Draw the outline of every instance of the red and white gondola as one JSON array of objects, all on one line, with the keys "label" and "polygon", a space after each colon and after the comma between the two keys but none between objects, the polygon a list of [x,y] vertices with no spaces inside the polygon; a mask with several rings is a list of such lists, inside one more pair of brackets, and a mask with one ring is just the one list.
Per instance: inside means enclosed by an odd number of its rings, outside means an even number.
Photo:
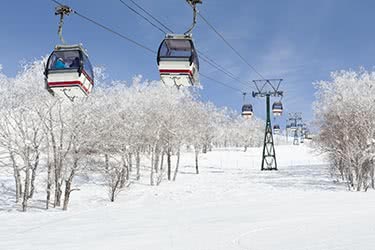
[{"label": "red and white gondola", "polygon": [[159,48],[158,53],[157,61],[160,75],[161,79],[166,85],[171,86],[193,86],[199,84],[199,62],[197,52],[195,49],[193,40],[191,35],[184,35],[168,34],[162,42]]},{"label": "red and white gondola", "polygon": [[280,134],[281,130],[279,124],[278,126],[277,124],[273,126],[274,133],[276,134]]},{"label": "red and white gondola", "polygon": [[253,108],[251,104],[244,104],[242,107],[242,117],[247,118],[252,118],[253,114]]},{"label": "red and white gondola", "polygon": [[277,101],[279,102],[274,102],[272,106],[272,111],[274,116],[281,116],[283,112],[283,106],[281,102],[282,101]]},{"label": "red and white gondola", "polygon": [[54,96],[59,96],[73,100],[76,98],[85,97],[91,93],[94,85],[94,78],[93,69],[89,59],[88,55],[82,45],[57,45],[48,59],[44,74],[45,76],[45,82],[47,90]]}]

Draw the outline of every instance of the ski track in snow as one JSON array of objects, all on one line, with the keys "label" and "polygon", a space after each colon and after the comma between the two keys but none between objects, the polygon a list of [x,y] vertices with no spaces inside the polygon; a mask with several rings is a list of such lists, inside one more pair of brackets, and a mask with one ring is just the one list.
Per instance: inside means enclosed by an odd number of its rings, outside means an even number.
[{"label": "ski track in snow", "polygon": [[[216,150],[200,157],[200,175],[194,175],[194,155],[190,153],[183,154],[181,169],[176,182],[163,182],[160,186],[152,187],[148,186],[149,176],[144,172],[142,181],[133,185],[119,195],[116,202],[111,204],[107,201],[105,186],[91,184],[96,180],[91,180],[80,186],[81,191],[72,193],[70,210],[66,212],[54,209],[45,212],[42,208],[43,192],[37,194],[41,201],[33,203],[29,213],[20,213],[12,204],[12,178],[0,177],[1,184],[0,189],[0,249],[14,250],[35,249],[39,250],[86,249],[163,249],[186,250],[190,249],[205,250],[264,250],[273,249],[298,250],[302,249],[315,250],[329,249],[346,250],[358,249],[365,250],[375,249],[375,230],[371,224],[375,217],[375,192],[362,193],[348,192],[343,184],[334,183],[329,175],[327,165],[323,157],[315,154],[311,148],[304,146],[278,146],[276,150],[278,158],[279,172],[260,172],[261,149],[249,149],[247,153],[238,149],[226,150]],[[44,183],[40,183],[42,191]]]}]

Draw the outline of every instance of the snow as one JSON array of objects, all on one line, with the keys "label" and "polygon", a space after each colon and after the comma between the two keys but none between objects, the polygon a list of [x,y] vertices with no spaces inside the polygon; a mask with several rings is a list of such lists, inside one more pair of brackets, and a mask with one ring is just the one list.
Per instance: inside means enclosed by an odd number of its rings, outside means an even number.
[{"label": "snow", "polygon": [[[14,209],[0,211],[0,249],[36,249],[40,250],[85,249],[171,249],[178,250],[259,249],[263,250],[274,249],[296,250],[305,249],[313,250],[330,249],[374,249],[375,241],[375,230],[371,223],[375,218],[375,192],[348,192],[344,185],[333,182],[328,172],[328,167],[324,158],[306,145],[295,146],[283,145],[276,148],[278,158],[279,172],[260,172],[261,148],[252,148],[245,152],[240,149],[218,149],[201,156],[200,161],[201,167],[199,176],[194,173],[194,155],[190,153],[183,154],[180,171],[176,182],[163,182],[160,186],[152,187],[148,185],[148,175],[139,183],[135,183],[127,190],[119,194],[115,203],[108,203],[105,187],[93,184],[92,180],[80,186],[81,191],[72,192],[70,211],[65,212],[54,209],[45,211],[37,207],[26,213],[19,212]],[[7,203],[2,197],[7,197],[3,191],[6,186],[12,187],[11,179],[0,177],[3,186],[0,197],[0,208]]]}]

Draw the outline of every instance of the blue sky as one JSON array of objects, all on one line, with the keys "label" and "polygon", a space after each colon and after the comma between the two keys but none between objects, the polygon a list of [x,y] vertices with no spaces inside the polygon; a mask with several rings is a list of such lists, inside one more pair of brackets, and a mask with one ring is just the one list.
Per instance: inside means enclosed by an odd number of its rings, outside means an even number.
[{"label": "blue sky", "polygon": [[[314,90],[312,82],[328,79],[331,71],[343,69],[357,69],[361,66],[372,70],[375,54],[375,35],[373,31],[375,2],[371,0],[354,1],[350,0],[270,0],[239,0],[235,1],[203,0],[204,4],[198,7],[201,12],[241,53],[265,78],[284,78],[282,89],[286,94],[283,100],[287,112],[303,112],[306,119],[312,119],[312,110],[311,105],[314,99]],[[54,4],[48,0],[35,1],[5,1],[2,5],[3,11],[0,17],[0,61],[6,74],[13,77],[19,69],[19,62],[24,59],[31,60],[48,54],[59,41],[57,34],[58,17],[54,16]],[[82,42],[88,49],[93,65],[105,65],[108,74],[112,79],[130,80],[135,74],[141,74],[147,79],[159,79],[155,56],[99,28],[77,16],[73,15],[66,19],[64,27],[64,37],[68,43]],[[119,0],[60,0],[81,13],[111,27],[116,30],[156,50],[163,38],[162,34],[122,5]],[[245,91],[253,91],[251,80],[260,78],[245,64],[215,35],[203,21],[198,19],[198,24],[194,32],[196,46],[217,62],[242,79],[250,84],[246,87],[232,80],[201,61],[201,72]],[[177,32],[183,33],[191,22],[191,11],[183,0],[138,0],[136,1]],[[226,106],[238,110],[242,104],[242,96],[238,93],[202,78],[203,88],[200,92],[203,100],[209,100],[220,106]],[[264,117],[264,100],[248,99],[254,104],[256,115]]]}]

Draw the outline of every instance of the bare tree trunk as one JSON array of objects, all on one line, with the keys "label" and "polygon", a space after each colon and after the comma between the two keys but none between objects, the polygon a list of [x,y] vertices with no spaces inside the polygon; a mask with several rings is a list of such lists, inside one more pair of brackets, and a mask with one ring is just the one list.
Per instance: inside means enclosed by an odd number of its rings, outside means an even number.
[{"label": "bare tree trunk", "polygon": [[59,115],[60,130],[59,135],[58,154],[59,158],[58,165],[58,177],[59,175],[58,182],[58,187],[55,188],[59,191],[57,191],[57,201],[55,201],[57,206],[61,206],[62,191],[62,187],[64,182],[63,174],[64,170],[64,161],[66,156],[69,151],[68,147],[65,152],[64,154],[64,136],[65,132],[64,127],[64,122],[62,116],[62,111],[63,107],[60,103],[59,107],[59,111],[58,115]]},{"label": "bare tree trunk", "polygon": [[204,143],[202,153],[204,154],[208,153],[207,152],[208,147],[206,143]]},{"label": "bare tree trunk", "polygon": [[47,163],[47,187],[46,204],[46,209],[49,209],[50,197],[51,197],[52,181],[52,165],[48,158]]},{"label": "bare tree trunk", "polygon": [[120,188],[124,188],[126,183],[129,179],[129,168],[126,162],[126,161],[125,157],[122,157],[123,167],[121,171],[121,177],[120,184]]},{"label": "bare tree trunk", "polygon": [[39,163],[40,154],[38,151],[36,157],[34,164],[35,165],[31,168],[32,174],[31,174],[30,191],[29,198],[32,199],[34,194],[35,188],[35,182],[37,171],[37,170]]},{"label": "bare tree trunk", "polygon": [[108,170],[109,168],[109,158],[108,154],[106,154],[104,155],[105,159],[105,169]]},{"label": "bare tree trunk", "polygon": [[177,154],[177,158],[175,172],[174,171],[173,181],[176,181],[177,174],[179,169],[180,155],[180,148],[178,148]]},{"label": "bare tree trunk", "polygon": [[161,152],[160,159],[161,157],[160,164],[160,169],[159,173],[157,177],[157,185],[161,185],[159,184],[163,181],[164,173],[165,175],[165,170],[163,166],[164,162],[164,155],[165,151],[164,150]]},{"label": "bare tree trunk", "polygon": [[24,194],[23,192],[22,212],[26,212],[27,208],[28,201],[29,197],[29,193],[30,179],[30,166],[27,162],[25,173]]},{"label": "bare tree trunk", "polygon": [[375,175],[374,166],[372,163],[370,172],[371,178],[371,186],[374,190],[375,188]]},{"label": "bare tree trunk", "polygon": [[196,174],[199,174],[199,161],[198,163],[199,157],[199,149],[197,148],[195,148],[195,160],[196,170]]},{"label": "bare tree trunk", "polygon": [[357,170],[356,173],[356,177],[357,191],[361,191],[362,183],[361,173],[360,172],[358,168],[360,167],[357,165],[356,166]]},{"label": "bare tree trunk", "polygon": [[151,167],[150,180],[150,185],[153,186],[154,184],[154,154],[155,150],[152,150],[151,157],[151,162],[150,169]]},{"label": "bare tree trunk", "polygon": [[14,155],[13,153],[10,153],[10,157],[12,162],[13,168],[14,179],[15,179],[16,203],[18,203],[19,202],[22,195],[22,184],[21,179],[20,172],[18,168],[17,164],[15,160]]},{"label": "bare tree trunk", "polygon": [[121,177],[121,171],[114,170],[114,171],[111,175],[111,187],[110,192],[111,190],[110,197],[110,201],[113,202],[115,201],[116,195],[119,192],[117,192],[120,185]]},{"label": "bare tree trunk", "polygon": [[63,167],[63,163],[61,157],[62,157],[60,153],[59,155],[59,159],[55,168],[55,194],[54,207],[58,207],[61,206],[62,188],[63,182],[62,173]]},{"label": "bare tree trunk", "polygon": [[120,185],[120,189],[124,188],[126,183],[129,179],[129,171],[127,166],[124,166],[122,170],[121,169]]},{"label": "bare tree trunk", "polygon": [[70,181],[66,180],[65,183],[65,191],[64,195],[63,210],[66,211],[68,207],[70,197],[71,183]]},{"label": "bare tree trunk", "polygon": [[163,168],[164,162],[164,153],[165,155],[164,149],[161,154],[161,155],[160,170],[163,171],[164,167]]},{"label": "bare tree trunk", "polygon": [[22,195],[22,186],[20,172],[17,167],[16,165],[14,168],[14,173],[16,192],[16,203],[18,203],[19,202]]},{"label": "bare tree trunk", "polygon": [[132,172],[133,170],[133,162],[132,157],[133,159],[133,154],[132,153],[128,153],[128,164],[129,172]]},{"label": "bare tree trunk", "polygon": [[167,171],[168,179],[170,182],[171,178],[171,150],[172,149],[168,148],[167,155],[167,166],[168,170]]},{"label": "bare tree trunk", "polygon": [[117,189],[119,185],[119,181],[120,183],[119,179],[117,179],[112,187],[111,192],[111,194],[110,201],[113,202],[115,201]]},{"label": "bare tree trunk", "polygon": [[60,181],[61,176],[60,175],[60,170],[61,166],[57,166],[55,169],[55,192],[54,203],[54,207],[57,207],[61,205],[61,197],[62,193]]},{"label": "bare tree trunk", "polygon": [[140,178],[140,153],[139,148],[136,153],[136,180],[139,180]]},{"label": "bare tree trunk", "polygon": [[351,167],[347,167],[346,174],[347,178],[348,188],[349,190],[353,190],[354,188],[354,179],[353,174],[350,168]]},{"label": "bare tree trunk", "polygon": [[52,121],[53,121],[52,113],[50,113],[50,132],[52,148],[53,152],[54,167],[54,184],[55,188],[54,197],[54,207],[59,206],[60,206],[61,192],[60,180],[61,166],[61,162],[59,158],[62,156],[58,154],[57,144],[54,132],[53,131],[53,125]]},{"label": "bare tree trunk", "polygon": [[68,206],[70,199],[70,195],[73,190],[71,188],[74,176],[75,176],[75,170],[77,169],[78,165],[78,163],[76,159],[73,164],[73,169],[72,169],[70,174],[67,180],[65,180],[65,191],[64,196],[63,209],[65,212],[68,208]]},{"label": "bare tree trunk", "polygon": [[155,150],[154,159],[154,163],[155,173],[158,173],[159,172],[159,168],[160,154],[159,146],[156,146]]}]

